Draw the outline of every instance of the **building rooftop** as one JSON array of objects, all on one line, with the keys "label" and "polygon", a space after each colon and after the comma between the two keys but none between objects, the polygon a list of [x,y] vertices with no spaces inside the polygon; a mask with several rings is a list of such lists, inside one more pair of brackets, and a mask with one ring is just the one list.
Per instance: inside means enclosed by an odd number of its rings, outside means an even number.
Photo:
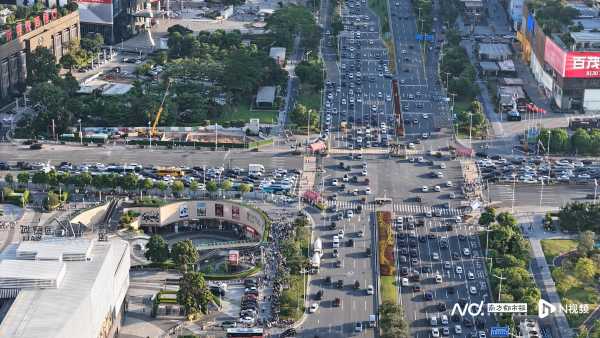
[{"label": "building rooftop", "polygon": [[498,61],[498,66],[502,72],[515,72],[516,70],[513,60],[507,59],[509,60]]},{"label": "building rooftop", "polygon": [[0,288],[20,288],[27,287],[50,288],[58,288],[63,279],[65,272],[65,263],[56,261],[34,261],[12,260],[2,260],[0,263]]},{"label": "building rooftop", "polygon": [[78,93],[87,94],[92,94],[95,90],[99,90],[103,95],[121,95],[125,94],[130,91],[133,87],[133,85],[129,84],[109,82],[103,80],[96,79],[86,82],[80,86]]},{"label": "building rooftop", "polygon": [[256,102],[257,104],[264,103],[269,103],[271,104],[275,102],[276,87],[272,86],[264,86],[259,88],[257,94],[256,98]]},{"label": "building rooftop", "polygon": [[570,2],[566,5],[568,6],[577,9],[579,12],[579,18],[593,18],[598,17],[599,12],[597,8],[589,7],[583,3],[577,2]]},{"label": "building rooftop", "polygon": [[504,57],[512,55],[512,52],[507,44],[501,43],[480,43],[479,46],[479,55],[484,54],[490,57]]},{"label": "building rooftop", "polygon": [[485,61],[481,61],[479,64],[482,70],[485,71],[491,72],[498,71],[499,69],[496,63],[497,62]]},{"label": "building rooftop", "polygon": [[574,25],[580,24],[583,26],[583,30],[587,31],[594,30],[600,30],[600,20],[597,18],[583,18],[579,19],[574,19],[573,22]]},{"label": "building rooftop", "polygon": [[[87,319],[110,310],[102,307],[111,297],[113,292],[121,287],[110,283],[123,278],[116,275],[119,265],[128,263],[129,255],[129,243],[116,238],[105,242],[80,239],[62,239],[51,244],[52,249],[43,241],[23,242],[19,244],[12,244],[0,255],[0,276],[6,273],[22,283],[17,287],[18,293],[4,317],[0,319],[0,335],[7,337],[46,338],[73,336],[65,331],[78,328],[81,337],[97,336],[101,329],[100,323]],[[48,250],[52,253],[51,257],[56,257],[75,248],[79,252],[87,247],[89,245],[89,255],[85,260],[65,261],[21,260],[16,256],[22,247],[33,252],[44,252]],[[30,278],[56,278],[62,271],[64,275],[61,283],[51,288],[43,288],[33,285],[27,285],[22,282]],[[100,275],[109,276],[111,280],[98,280]],[[4,293],[16,287],[9,289],[0,287],[0,292]],[[59,250],[59,243],[65,246],[66,250]],[[88,311],[97,311],[97,313],[88,313]]]},{"label": "building rooftop", "polygon": [[274,59],[280,62],[282,62],[285,60],[286,56],[286,48],[282,47],[271,47],[269,52],[269,56]]},{"label": "building rooftop", "polygon": [[599,43],[600,41],[600,32],[594,32],[582,31],[580,32],[570,32],[571,36],[575,42],[576,43]]}]

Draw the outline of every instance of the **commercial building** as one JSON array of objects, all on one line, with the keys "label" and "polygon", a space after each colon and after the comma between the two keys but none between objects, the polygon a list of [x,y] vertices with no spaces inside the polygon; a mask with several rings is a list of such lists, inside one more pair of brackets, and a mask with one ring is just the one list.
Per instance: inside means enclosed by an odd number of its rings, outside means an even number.
[{"label": "commercial building", "polygon": [[27,55],[39,47],[45,47],[51,50],[57,61],[67,53],[69,42],[80,37],[79,15],[78,11],[68,13],[63,9],[59,10],[55,8],[47,10],[18,22],[0,33],[0,99],[4,99],[20,91],[24,86],[27,76]]},{"label": "commercial building", "polygon": [[130,253],[129,244],[119,239],[100,241],[79,238],[36,241],[28,241],[10,245],[0,256],[0,309],[0,335],[4,337],[51,338],[75,337],[82,338],[98,338],[113,337],[118,333],[125,309],[125,297],[129,284]]},{"label": "commercial building", "polygon": [[[129,0],[77,0],[81,18],[81,28],[82,36],[99,33],[104,37],[104,41],[108,44],[112,44],[120,40],[128,34],[127,31],[130,23],[131,17],[127,12],[130,4]],[[131,0],[134,5],[139,2]]]},{"label": "commercial building", "polygon": [[554,106],[562,111],[570,111],[586,113],[596,113],[600,111],[600,34],[597,30],[600,25],[600,17],[590,17],[598,12],[591,8],[579,10],[580,4],[572,5],[580,11],[580,16],[573,22],[580,25],[582,30],[578,32],[570,32],[566,26],[563,33],[546,35],[538,23],[534,12],[524,5],[523,10],[523,20],[517,38],[521,42],[523,53],[523,59],[528,62],[535,78],[544,89]]}]

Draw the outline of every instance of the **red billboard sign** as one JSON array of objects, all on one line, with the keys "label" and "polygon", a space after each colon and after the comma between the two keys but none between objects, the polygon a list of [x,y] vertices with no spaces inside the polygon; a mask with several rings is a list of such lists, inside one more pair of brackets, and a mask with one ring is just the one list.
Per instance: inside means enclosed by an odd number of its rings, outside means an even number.
[{"label": "red billboard sign", "polygon": [[564,78],[600,78],[600,52],[589,52],[565,51],[554,42],[550,38],[546,37],[545,50],[545,62],[549,64],[554,70]]}]

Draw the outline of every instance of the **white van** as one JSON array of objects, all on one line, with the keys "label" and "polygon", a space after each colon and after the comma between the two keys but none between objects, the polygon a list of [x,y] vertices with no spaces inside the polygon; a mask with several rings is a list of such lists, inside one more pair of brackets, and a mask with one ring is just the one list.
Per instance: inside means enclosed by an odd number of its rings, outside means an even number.
[{"label": "white van", "polygon": [[372,314],[374,315],[369,315],[369,327],[372,328],[376,327],[376,315]]},{"label": "white van", "polygon": [[436,316],[432,316],[430,319],[430,325],[433,326],[437,326],[438,324],[437,318]]},{"label": "white van", "polygon": [[333,238],[333,248],[339,248],[340,246],[340,238],[336,235],[334,235]]}]

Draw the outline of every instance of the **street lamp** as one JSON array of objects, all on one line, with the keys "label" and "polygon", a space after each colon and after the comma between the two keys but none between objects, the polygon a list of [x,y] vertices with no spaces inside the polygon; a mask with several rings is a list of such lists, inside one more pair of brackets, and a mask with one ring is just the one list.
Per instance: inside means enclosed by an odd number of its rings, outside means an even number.
[{"label": "street lamp", "polygon": [[81,146],[83,144],[82,140],[83,136],[82,129],[82,120],[80,119],[78,119],[79,127],[79,132],[80,142]]},{"label": "street lamp", "polygon": [[151,121],[148,121],[148,126],[147,133],[148,135],[149,149],[151,149]]}]

